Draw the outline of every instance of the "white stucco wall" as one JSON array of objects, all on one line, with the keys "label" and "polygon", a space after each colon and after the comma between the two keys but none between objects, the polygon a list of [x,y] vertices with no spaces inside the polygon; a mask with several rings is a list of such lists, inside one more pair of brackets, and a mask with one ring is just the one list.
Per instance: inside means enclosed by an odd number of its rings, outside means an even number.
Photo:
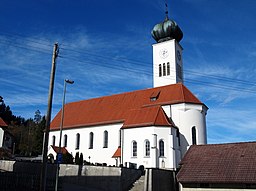
[{"label": "white stucco wall", "polygon": [[[178,141],[175,134],[176,130],[175,128],[167,127],[158,127],[152,126],[150,127],[143,127],[124,129],[122,130],[123,132],[122,148],[123,154],[123,164],[129,166],[129,163],[133,163],[137,165],[138,168],[141,164],[145,167],[167,168],[170,169],[176,168],[176,162],[175,155],[179,148],[177,148],[178,144]],[[159,157],[159,143],[160,139],[164,141],[164,157]],[[145,143],[146,139],[150,141],[150,156],[145,156]],[[137,157],[132,157],[132,144],[133,140],[137,142]]]},{"label": "white stucco wall", "polygon": [[[178,73],[177,66],[178,63],[181,69],[181,74],[183,73],[182,52],[182,48],[177,41],[173,39],[174,40],[170,40],[159,43],[153,44],[153,74],[154,78],[153,79],[154,87],[157,87],[171,84],[175,84],[183,81],[183,75],[180,76]],[[163,70],[163,64],[165,63],[165,65],[170,64],[170,75],[160,76],[159,75],[159,64],[161,64],[162,66],[162,72]],[[165,52],[164,54],[163,56],[163,52]]]},{"label": "white stucco wall", "polygon": [[173,121],[175,125],[179,128],[180,134],[181,153],[183,157],[185,153],[192,144],[192,127],[196,127],[196,143],[199,144],[207,144],[206,127],[206,115],[207,109],[204,105],[196,104],[180,103],[182,104],[176,104],[169,106],[164,106],[163,108],[168,117],[170,117]]},{"label": "white stucco wall", "polygon": [[3,147],[3,141],[4,135],[4,131],[0,126],[0,147]]},{"label": "white stucco wall", "polygon": [[[83,153],[84,160],[94,163],[107,163],[107,165],[118,165],[116,159],[112,158],[112,157],[118,146],[121,146],[122,152],[121,156],[122,158],[121,164],[129,166],[129,163],[135,163],[138,168],[141,164],[149,168],[151,167],[173,169],[177,168],[182,157],[188,149],[191,144],[192,146],[192,127],[196,128],[196,139],[197,144],[207,144],[206,135],[206,120],[205,122],[207,108],[203,105],[197,104],[184,104],[178,104],[163,106],[166,115],[172,119],[175,125],[179,130],[179,137],[176,133],[177,129],[169,127],[154,127],[156,126],[147,127],[129,128],[120,130],[122,123],[89,127],[85,127],[63,130],[62,145],[63,147],[63,138],[66,134],[68,138],[66,149],[75,156],[76,152]],[[52,137],[56,136],[55,146],[59,146],[59,131],[51,131],[49,139],[49,147],[52,143]],[[159,142],[162,138],[164,142],[165,153],[164,157],[159,157]],[[145,140],[150,140],[150,157],[145,157]],[[104,130],[108,131],[108,148],[103,148],[103,140]],[[137,157],[132,157],[132,141],[137,141]],[[89,149],[89,135],[92,131],[94,135],[94,145],[93,149]],[[75,150],[76,144],[76,134],[80,133],[80,148]],[[122,135],[122,139],[120,142],[120,131]],[[154,142],[156,142],[156,148],[154,148]]]},{"label": "white stucco wall", "polygon": [[[67,130],[63,130],[62,137],[62,147],[63,145],[63,138],[65,134],[68,136],[67,145],[66,149],[75,157],[76,152],[83,153],[83,156],[84,160],[92,162],[93,163],[107,163],[107,165],[116,165],[116,160],[112,157],[119,145],[119,129],[121,128],[122,124],[115,124],[111,125],[107,125],[91,127],[79,128],[69,129]],[[59,131],[51,131],[49,137],[49,147],[52,143],[52,137],[54,136],[56,137],[55,146],[59,146]],[[103,139],[104,131],[108,131],[108,146],[107,148],[103,148],[103,144],[104,138]],[[92,149],[89,149],[89,136],[90,132],[93,132],[94,136],[93,147]],[[75,149],[76,145],[76,134],[79,133],[80,135],[80,145],[79,149]],[[89,156],[90,156],[90,160],[89,161]]]}]

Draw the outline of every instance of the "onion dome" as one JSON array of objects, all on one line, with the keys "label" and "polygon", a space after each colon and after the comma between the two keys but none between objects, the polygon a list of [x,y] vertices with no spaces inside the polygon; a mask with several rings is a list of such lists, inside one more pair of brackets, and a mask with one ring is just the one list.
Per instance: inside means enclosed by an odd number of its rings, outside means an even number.
[{"label": "onion dome", "polygon": [[156,24],[151,32],[152,35],[154,39],[158,42],[163,42],[169,40],[175,39],[176,40],[179,42],[183,37],[183,33],[175,21],[171,20],[167,17],[166,17],[164,21],[158,24]]}]

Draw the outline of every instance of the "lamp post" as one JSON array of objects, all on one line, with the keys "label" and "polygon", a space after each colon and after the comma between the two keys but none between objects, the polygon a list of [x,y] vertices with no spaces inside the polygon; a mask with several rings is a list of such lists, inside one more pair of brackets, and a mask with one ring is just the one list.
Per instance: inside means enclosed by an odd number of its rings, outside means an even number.
[{"label": "lamp post", "polygon": [[65,79],[64,82],[63,96],[62,103],[62,110],[61,117],[60,130],[59,145],[59,149],[57,155],[57,165],[56,176],[55,191],[59,190],[58,189],[58,185],[59,171],[60,165],[59,165],[61,161],[60,159],[62,158],[61,146],[62,134],[63,125],[64,119],[64,113],[65,101],[66,87],[67,83],[72,84],[75,82],[73,80]]}]

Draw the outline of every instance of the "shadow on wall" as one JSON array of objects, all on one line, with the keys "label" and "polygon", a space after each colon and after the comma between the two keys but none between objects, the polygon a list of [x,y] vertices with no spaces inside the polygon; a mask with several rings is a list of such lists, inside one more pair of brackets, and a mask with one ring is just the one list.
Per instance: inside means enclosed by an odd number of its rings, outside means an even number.
[{"label": "shadow on wall", "polygon": [[[61,190],[66,191],[64,190],[81,191],[79,190],[87,191],[123,191],[128,189],[141,175],[141,170],[135,169],[112,167],[108,167],[73,165],[63,165],[62,163],[60,170],[59,185]],[[39,191],[40,181],[41,163],[24,162],[6,161],[2,162],[1,160],[0,165],[0,169],[4,169],[6,172],[0,172],[0,191],[13,191],[15,190],[24,191],[30,190],[31,191]],[[55,164],[48,164],[47,171],[47,175],[46,190],[49,191],[54,190],[55,186],[56,166]]]},{"label": "shadow on wall", "polygon": [[124,191],[128,190],[128,187],[124,188],[122,187],[125,186],[121,184],[121,178],[118,176],[70,176],[66,176],[64,177],[60,177],[60,181],[62,182],[62,190],[65,191],[71,191],[69,190],[76,191],[82,191],[86,190],[91,191],[110,191],[108,190],[115,191]]},{"label": "shadow on wall", "polygon": [[[41,163],[25,162],[5,161],[1,161],[1,165],[0,169],[4,169],[6,171],[0,173],[0,190],[3,191],[17,191],[15,190],[24,191],[28,191],[26,190],[34,191],[38,191],[40,186],[40,181]],[[47,179],[47,187],[46,185],[47,190],[54,190],[55,180],[55,176],[56,169],[55,165],[49,165]]]},{"label": "shadow on wall", "polygon": [[86,166],[70,165],[62,165],[60,172],[60,179],[63,184],[63,190],[73,190],[77,191],[82,190],[86,190],[99,191],[97,190],[106,191],[124,191],[128,189],[141,175],[142,170],[125,168],[109,167]]},{"label": "shadow on wall", "polygon": [[189,144],[187,140],[183,134],[180,134],[180,144],[182,147],[181,146],[181,151],[182,159],[183,157],[186,152],[188,148]]}]

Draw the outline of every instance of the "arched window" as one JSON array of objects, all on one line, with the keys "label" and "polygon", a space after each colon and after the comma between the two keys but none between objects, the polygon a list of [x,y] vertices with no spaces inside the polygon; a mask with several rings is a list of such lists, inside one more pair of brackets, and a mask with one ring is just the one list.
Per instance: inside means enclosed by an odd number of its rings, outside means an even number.
[{"label": "arched window", "polygon": [[167,75],[170,75],[170,64],[171,63],[167,62]]},{"label": "arched window", "polygon": [[63,147],[67,147],[67,135],[65,133],[63,141]]},{"label": "arched window", "polygon": [[196,137],[196,129],[194,125],[192,128],[192,144],[195,145],[197,144]]},{"label": "arched window", "polygon": [[76,145],[75,149],[79,149],[80,145],[80,134],[78,132],[76,135]]},{"label": "arched window", "polygon": [[163,67],[163,76],[166,76],[166,66],[164,62]]},{"label": "arched window", "polygon": [[93,142],[94,136],[93,132],[90,132],[89,137],[89,149],[93,149]]},{"label": "arched window", "polygon": [[55,142],[56,138],[55,136],[52,136],[52,146],[55,146]]},{"label": "arched window", "polygon": [[164,142],[165,141],[161,140],[159,142],[159,156],[162,157],[164,156]]},{"label": "arched window", "polygon": [[146,140],[145,143],[145,156],[148,157],[150,156],[150,144],[149,140]]},{"label": "arched window", "polygon": [[159,77],[163,76],[162,75],[162,68],[160,63],[159,65]]},{"label": "arched window", "polygon": [[138,142],[134,141],[132,143],[132,157],[137,157],[137,143]]},{"label": "arched window", "polygon": [[103,138],[103,148],[107,148],[108,146],[108,131],[104,131]]}]

